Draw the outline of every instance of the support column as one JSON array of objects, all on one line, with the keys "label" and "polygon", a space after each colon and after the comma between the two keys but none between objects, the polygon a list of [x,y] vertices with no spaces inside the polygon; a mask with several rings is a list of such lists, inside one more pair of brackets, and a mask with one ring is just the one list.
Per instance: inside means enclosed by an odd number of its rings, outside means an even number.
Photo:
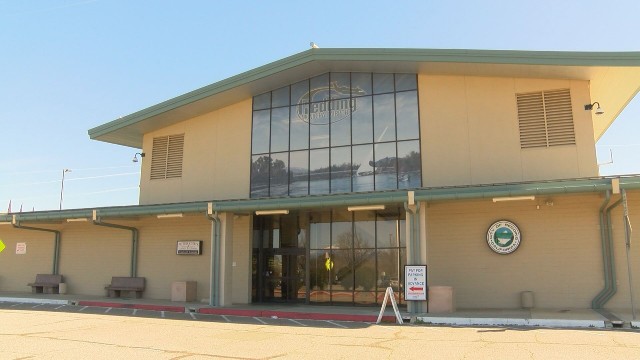
[{"label": "support column", "polygon": [[233,232],[234,214],[226,212],[220,215],[219,216],[221,223],[220,227],[219,258],[219,262],[217,266],[219,277],[219,289],[218,306],[228,306],[232,304],[233,272]]}]

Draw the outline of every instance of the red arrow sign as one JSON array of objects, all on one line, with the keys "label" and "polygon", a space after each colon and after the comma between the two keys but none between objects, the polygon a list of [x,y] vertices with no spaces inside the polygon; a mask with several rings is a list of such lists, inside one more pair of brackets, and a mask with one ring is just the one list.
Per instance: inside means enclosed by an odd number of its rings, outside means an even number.
[{"label": "red arrow sign", "polygon": [[412,291],[421,291],[424,289],[421,287],[410,287],[409,289]]}]

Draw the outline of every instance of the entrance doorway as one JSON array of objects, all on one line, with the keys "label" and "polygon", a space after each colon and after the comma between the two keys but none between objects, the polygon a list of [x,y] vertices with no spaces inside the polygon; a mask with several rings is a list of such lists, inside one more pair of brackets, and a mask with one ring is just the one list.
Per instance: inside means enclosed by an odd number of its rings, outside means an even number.
[{"label": "entrance doorway", "polygon": [[254,218],[254,240],[252,264],[252,302],[303,302],[307,299],[306,282],[306,254],[304,232],[299,230],[298,223],[298,216],[263,216]]}]

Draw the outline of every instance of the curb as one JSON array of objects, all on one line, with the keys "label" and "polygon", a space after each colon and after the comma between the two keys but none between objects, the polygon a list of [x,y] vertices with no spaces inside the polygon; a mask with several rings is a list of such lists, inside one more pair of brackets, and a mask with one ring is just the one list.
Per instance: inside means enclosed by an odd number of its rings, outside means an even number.
[{"label": "curb", "polygon": [[[199,308],[197,312],[202,314],[219,315],[225,315],[251,317],[280,318],[286,319],[309,320],[327,320],[342,321],[365,322],[375,323],[377,319],[376,315],[335,314],[319,313],[292,312],[286,311],[262,310],[233,309],[217,308]],[[383,316],[382,322],[394,323],[396,320],[394,316]]]},{"label": "curb", "polygon": [[448,317],[438,317],[418,316],[415,321],[426,324],[449,325],[453,325],[468,326],[472,325],[489,326],[527,326],[550,327],[567,327],[590,328],[605,328],[605,320],[581,320],[559,319],[530,319],[508,318],[470,318]]},{"label": "curb", "polygon": [[135,309],[144,310],[173,312],[184,313],[186,309],[180,306],[159,305],[137,304],[121,303],[111,302],[89,301],[78,301],[77,305],[83,306],[104,307],[118,308]]},{"label": "curb", "polygon": [[3,297],[0,297],[0,302],[20,303],[39,304],[46,304],[63,305],[67,305],[71,303],[71,301],[67,300],[48,299],[28,298]]}]

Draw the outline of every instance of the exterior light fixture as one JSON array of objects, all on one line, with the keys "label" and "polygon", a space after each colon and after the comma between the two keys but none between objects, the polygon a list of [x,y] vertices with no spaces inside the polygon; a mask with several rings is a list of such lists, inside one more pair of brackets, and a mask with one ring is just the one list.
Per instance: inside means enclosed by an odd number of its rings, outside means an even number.
[{"label": "exterior light fixture", "polygon": [[348,211],[358,211],[377,210],[383,210],[385,209],[385,205],[365,205],[363,206],[350,206],[348,207]]},{"label": "exterior light fixture", "polygon": [[513,201],[528,200],[535,200],[535,196],[517,196],[513,197],[497,197],[493,198],[493,202]]},{"label": "exterior light fixture", "polygon": [[176,213],[172,214],[161,214],[157,215],[158,220],[159,219],[166,218],[182,218],[183,216],[183,214],[181,213]]},{"label": "exterior light fixture", "polygon": [[133,158],[132,161],[132,162],[137,163],[139,161],[137,157],[137,155],[140,155],[141,158],[144,158],[145,157],[145,153],[135,153]]},{"label": "exterior light fixture", "polygon": [[260,211],[255,211],[255,215],[285,215],[289,214],[289,210],[258,210]]},{"label": "exterior light fixture", "polygon": [[68,222],[85,222],[89,220],[86,218],[72,218],[65,220]]},{"label": "exterior light fixture", "polygon": [[595,113],[596,115],[600,115],[604,114],[604,110],[601,107],[598,101],[593,103],[584,105],[584,109],[589,111],[593,110],[593,106],[597,104],[597,109],[596,107]]}]

